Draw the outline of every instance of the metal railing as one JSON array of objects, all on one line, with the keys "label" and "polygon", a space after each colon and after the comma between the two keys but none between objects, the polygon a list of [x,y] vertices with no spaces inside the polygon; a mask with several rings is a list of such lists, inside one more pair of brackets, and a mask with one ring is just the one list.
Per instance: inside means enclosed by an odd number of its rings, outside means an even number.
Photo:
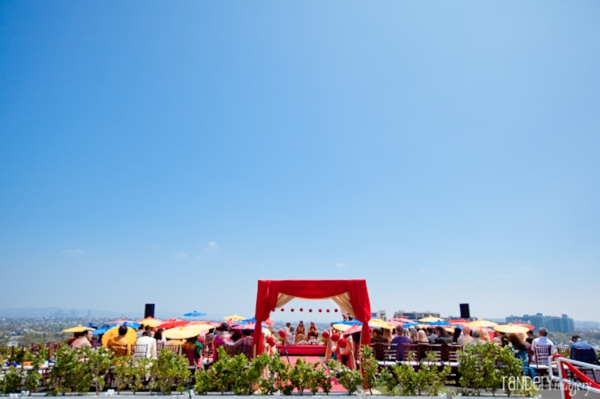
[{"label": "metal railing", "polygon": [[[561,398],[566,399],[565,394],[565,385],[568,384],[569,386],[595,393],[600,394],[600,389],[597,389],[587,384],[564,377],[562,372],[566,362],[577,366],[582,367],[595,373],[596,371],[600,372],[600,366],[575,360],[569,358],[559,357],[552,359],[552,357],[548,357],[548,371],[550,379],[559,383],[561,392]],[[557,362],[554,368],[553,362]]]}]

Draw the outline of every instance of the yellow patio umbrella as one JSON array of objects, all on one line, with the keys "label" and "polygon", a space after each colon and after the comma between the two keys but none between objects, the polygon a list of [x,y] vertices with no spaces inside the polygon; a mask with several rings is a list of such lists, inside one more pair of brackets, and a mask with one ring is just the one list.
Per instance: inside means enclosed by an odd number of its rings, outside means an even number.
[{"label": "yellow patio umbrella", "polygon": [[73,333],[86,331],[90,330],[94,330],[94,328],[86,327],[85,327],[81,325],[77,325],[79,326],[69,328],[62,331],[67,333],[71,332]]},{"label": "yellow patio umbrella", "polygon": [[526,327],[517,325],[510,323],[506,325],[498,325],[494,327],[494,330],[499,332],[506,333],[526,333],[530,330]]},{"label": "yellow patio umbrella", "polygon": [[380,319],[370,319],[368,323],[369,327],[378,328],[390,329],[394,329],[394,326]]},{"label": "yellow patio umbrella", "polygon": [[248,318],[246,317],[240,316],[236,314],[235,314],[231,316],[225,316],[223,319],[227,321],[236,321],[245,320]]},{"label": "yellow patio umbrella", "polygon": [[[106,348],[110,339],[119,335],[118,331],[121,326],[117,326],[110,329],[103,335],[102,340],[102,345]],[[135,330],[127,326],[127,333],[125,334],[125,338],[131,346],[136,343],[137,337]]]},{"label": "yellow patio umbrella", "polygon": [[341,324],[333,324],[332,327],[339,331],[343,332],[351,328],[352,326],[353,325]]},{"label": "yellow patio umbrella", "polygon": [[418,319],[419,322],[422,322],[426,323],[430,322],[443,321],[443,319],[442,318],[434,317],[431,315],[428,316],[424,318]]},{"label": "yellow patio umbrella", "polygon": [[165,322],[159,319],[156,319],[152,317],[146,317],[148,318],[138,320],[138,323],[149,327],[156,327],[161,324]]},{"label": "yellow patio umbrella", "polygon": [[466,324],[466,326],[471,327],[476,327],[474,328],[483,327],[493,327],[498,325],[498,323],[493,322],[480,319],[476,320],[478,321],[469,322],[471,323]]},{"label": "yellow patio umbrella", "polygon": [[171,339],[185,339],[193,337],[200,335],[203,331],[207,331],[209,329],[213,326],[203,325],[187,325],[183,326],[177,327],[167,330],[162,333],[163,337]]}]

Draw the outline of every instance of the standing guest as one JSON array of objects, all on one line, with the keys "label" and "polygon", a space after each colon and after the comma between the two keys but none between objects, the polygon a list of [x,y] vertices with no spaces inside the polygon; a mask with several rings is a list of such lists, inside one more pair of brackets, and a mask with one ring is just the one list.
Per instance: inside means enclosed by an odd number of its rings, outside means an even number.
[{"label": "standing guest", "polygon": [[457,327],[455,327],[452,342],[454,343],[458,343],[458,337],[459,339],[462,333],[461,329]]},{"label": "standing guest", "polygon": [[[589,344],[583,340],[581,338],[579,335],[573,335],[572,340],[573,344],[571,346],[571,357],[572,359],[588,363],[597,363],[598,358],[595,349]],[[578,350],[584,349],[586,350],[582,353],[583,352]]]},{"label": "standing guest", "polygon": [[439,326],[438,325],[435,329],[435,333],[437,337],[435,341],[435,344],[448,344],[452,343],[453,337],[448,334],[447,333],[443,327]]},{"label": "standing guest", "polygon": [[469,342],[473,340],[473,337],[471,337],[471,328],[467,326],[463,326],[462,335],[458,338],[457,343],[464,346],[465,345]]},{"label": "standing guest", "polygon": [[296,328],[296,336],[295,343],[296,343],[300,340],[300,336],[304,337],[306,333],[305,327],[302,320],[301,320]]},{"label": "standing guest", "polygon": [[230,327],[227,323],[221,323],[215,330],[215,336],[212,344],[213,346],[213,363],[216,363],[218,360],[218,348],[225,345],[225,341],[230,341],[229,337]]},{"label": "standing guest", "polygon": [[156,339],[150,336],[150,331],[144,331],[141,338],[139,338],[136,342],[137,345],[146,345],[146,352],[136,352],[134,355],[136,359],[144,358],[148,358],[157,359],[157,346]]},{"label": "standing guest", "polygon": [[395,345],[396,349],[396,358],[399,362],[404,360],[403,356],[404,352],[402,350],[402,345],[411,343],[409,338],[405,336],[403,326],[399,325],[395,327],[396,336],[391,340],[392,346]]},{"label": "standing guest", "polygon": [[107,348],[112,350],[118,356],[123,356],[131,354],[131,345],[127,339],[126,340],[126,335],[128,331],[128,327],[124,325],[120,325],[118,329],[118,335],[109,339],[107,343]]},{"label": "standing guest", "polygon": [[137,329],[136,330],[136,336],[138,339],[141,338],[144,330],[144,325],[139,325]]},{"label": "standing guest", "polygon": [[92,341],[92,330],[88,330],[81,333],[82,335],[74,341],[71,343],[70,347],[73,349],[82,349],[86,347],[92,347],[91,341]]},{"label": "standing guest", "polygon": [[417,344],[418,342],[417,334],[417,330],[414,328],[410,328],[409,333],[409,339],[411,344]]},{"label": "standing guest", "polygon": [[505,333],[499,333],[492,341],[495,345],[503,347],[509,345],[509,340]]}]

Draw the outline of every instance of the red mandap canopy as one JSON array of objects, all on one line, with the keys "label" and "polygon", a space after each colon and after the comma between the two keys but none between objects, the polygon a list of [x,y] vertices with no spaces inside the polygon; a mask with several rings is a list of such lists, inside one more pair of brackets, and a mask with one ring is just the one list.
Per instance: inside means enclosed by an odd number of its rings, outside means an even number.
[{"label": "red mandap canopy", "polygon": [[[362,322],[361,344],[370,344],[370,333],[368,322],[371,317],[371,309],[366,280],[258,280],[258,287],[255,315],[256,323],[259,324],[269,318],[270,312],[296,298],[303,299],[326,299],[330,298],[344,310],[355,317],[358,321]],[[263,349],[262,329],[255,329],[253,340],[254,354],[261,354]]]}]

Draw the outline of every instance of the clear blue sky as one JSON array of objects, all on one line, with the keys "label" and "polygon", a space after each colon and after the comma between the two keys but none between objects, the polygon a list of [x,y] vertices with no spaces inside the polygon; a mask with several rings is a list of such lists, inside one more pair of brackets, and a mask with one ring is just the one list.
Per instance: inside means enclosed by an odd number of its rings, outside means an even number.
[{"label": "clear blue sky", "polygon": [[567,314],[581,320],[600,320],[598,280],[600,259],[600,3],[596,1],[389,1],[228,1],[94,1],[3,1],[0,5],[0,294],[2,307],[53,306],[141,312],[146,301],[175,314],[196,309],[215,317],[230,313],[253,315],[257,279],[318,278],[367,278],[373,310],[430,310],[456,315],[459,302],[470,302],[472,313],[490,318],[524,313]]}]

